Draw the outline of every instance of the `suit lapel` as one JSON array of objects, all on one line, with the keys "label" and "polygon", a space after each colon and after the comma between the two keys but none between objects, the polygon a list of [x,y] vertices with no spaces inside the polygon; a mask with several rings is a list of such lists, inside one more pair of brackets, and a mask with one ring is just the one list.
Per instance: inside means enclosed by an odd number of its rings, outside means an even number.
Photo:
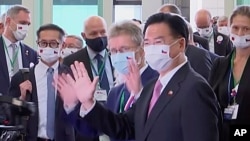
[{"label": "suit lapel", "polygon": [[0,37],[0,67],[1,65],[0,70],[3,72],[1,74],[3,75],[0,77],[7,77],[5,78],[6,82],[7,82],[11,81],[9,79],[9,75],[8,70],[6,57],[5,52],[4,46],[3,39],[4,38]]},{"label": "suit lapel", "polygon": [[[186,74],[188,73],[190,68],[188,63],[187,63],[179,69],[171,79],[167,85],[164,89],[159,98],[155,104],[149,116],[145,125],[145,129],[144,136],[145,138],[149,133],[153,126],[155,122],[162,112],[173,98],[177,95],[179,90],[181,86],[181,82],[186,78]],[[148,101],[147,105],[149,105],[149,102],[151,101]],[[151,98],[152,96],[152,91],[151,93]]]},{"label": "suit lapel", "polygon": [[30,67],[29,60],[29,54],[30,54],[28,49],[25,47],[25,45],[20,42],[20,46],[22,59],[23,67],[25,68],[29,68]]},{"label": "suit lapel", "polygon": [[93,76],[91,67],[90,62],[91,64],[90,60],[91,62],[89,55],[87,51],[87,48],[86,47],[83,49],[84,53],[82,56],[81,62],[82,61],[83,62],[86,69],[91,80],[93,80]]}]

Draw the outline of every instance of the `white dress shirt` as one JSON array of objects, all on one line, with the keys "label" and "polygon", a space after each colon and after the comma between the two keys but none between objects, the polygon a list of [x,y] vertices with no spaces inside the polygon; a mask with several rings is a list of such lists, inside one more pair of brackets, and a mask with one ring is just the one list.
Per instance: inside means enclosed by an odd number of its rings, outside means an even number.
[{"label": "white dress shirt", "polygon": [[[112,88],[114,84],[113,79],[112,68],[110,62],[109,56],[107,51],[105,49],[99,53],[104,59],[106,53],[105,68],[105,69],[109,83],[110,89]],[[97,61],[95,58],[98,53],[95,52],[88,47],[87,46],[87,51],[90,58],[90,62],[91,60],[90,64],[92,62],[93,65],[95,70],[98,72]],[[95,77],[96,76],[95,72],[91,66],[93,76]]]},{"label": "white dress shirt", "polygon": [[213,32],[209,40],[209,51],[213,53],[215,53],[214,40],[214,35]]},{"label": "white dress shirt", "polygon": [[[37,89],[38,105],[39,115],[38,132],[38,137],[48,139],[47,132],[46,133],[47,117],[47,93],[48,95],[47,88],[47,71],[49,67],[46,65],[41,61],[39,61],[39,62],[36,66],[34,71],[35,75]],[[52,67],[54,70],[54,75],[59,73],[58,72],[59,62],[56,62]],[[56,97],[56,93],[57,89],[55,89],[55,95]],[[51,83],[52,85],[52,82]]]},{"label": "white dress shirt", "polygon": [[[11,46],[12,42],[3,35],[2,35],[4,43],[5,43],[4,46],[5,53],[7,64],[9,75],[10,79],[14,74],[13,73],[11,64],[10,59],[12,60],[13,56],[13,50]],[[22,53],[20,43],[20,41],[18,41],[15,43],[19,49],[18,50],[18,55],[17,53],[18,57],[17,55],[18,59],[19,69],[22,69],[23,68],[22,59]],[[7,47],[7,51],[6,49]],[[9,53],[9,57],[8,55]]]}]

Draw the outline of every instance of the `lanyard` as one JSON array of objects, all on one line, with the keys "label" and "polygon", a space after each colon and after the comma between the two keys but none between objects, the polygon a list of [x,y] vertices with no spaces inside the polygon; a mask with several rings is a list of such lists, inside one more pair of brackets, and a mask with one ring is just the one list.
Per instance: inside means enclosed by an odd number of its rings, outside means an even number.
[{"label": "lanyard", "polygon": [[4,47],[7,53],[8,58],[10,62],[12,70],[13,72],[15,62],[17,61],[17,58],[19,50],[20,47],[16,48],[18,49],[15,54],[12,60],[9,54],[9,52],[6,45],[5,41],[3,39],[4,43]]},{"label": "lanyard", "polygon": [[[94,66],[92,61],[90,61],[91,67],[93,69],[95,76],[101,76],[99,80],[99,82],[102,80],[104,72],[106,59],[107,57],[107,53],[105,53],[104,60],[102,64],[101,65],[100,70],[97,71]],[[98,61],[97,63],[97,70],[98,68]]]},{"label": "lanyard", "polygon": [[236,104],[236,97],[237,93],[236,91],[232,91],[231,86],[233,83],[233,90],[238,84],[239,86],[240,79],[237,83],[233,76],[233,71],[234,61],[235,55],[235,51],[234,51],[231,58],[230,64],[231,68],[230,69],[229,76],[228,91],[228,103],[230,106],[230,102],[231,100],[229,99],[233,98],[233,103]]},{"label": "lanyard", "polygon": [[122,113],[124,111],[125,101],[125,95],[124,88],[122,89],[122,93],[120,99],[119,113]]}]

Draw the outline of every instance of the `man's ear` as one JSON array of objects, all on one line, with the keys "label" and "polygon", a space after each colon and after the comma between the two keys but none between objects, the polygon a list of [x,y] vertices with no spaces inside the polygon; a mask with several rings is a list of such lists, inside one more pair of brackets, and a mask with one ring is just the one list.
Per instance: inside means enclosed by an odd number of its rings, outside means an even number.
[{"label": "man's ear", "polygon": [[81,35],[84,40],[86,39],[86,34],[83,32],[81,32]]}]

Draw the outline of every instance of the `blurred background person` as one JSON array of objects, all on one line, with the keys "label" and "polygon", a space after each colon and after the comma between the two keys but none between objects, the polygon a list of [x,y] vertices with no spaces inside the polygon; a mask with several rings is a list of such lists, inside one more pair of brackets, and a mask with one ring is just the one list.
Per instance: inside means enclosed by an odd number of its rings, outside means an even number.
[{"label": "blurred background person", "polygon": [[68,35],[65,37],[64,46],[62,50],[62,53],[61,54],[63,58],[64,58],[69,55],[74,53],[83,48],[83,39],[81,37],[74,35]]},{"label": "blurred background person", "polygon": [[220,56],[225,56],[232,52],[233,47],[232,43],[229,38],[225,35],[217,32],[213,27],[213,22],[211,14],[208,10],[204,9],[198,10],[195,16],[195,22],[197,27],[197,31],[199,32],[194,33],[209,40],[209,48],[205,48],[207,49],[211,52],[216,54]]},{"label": "blurred background person", "polygon": [[249,112],[250,104],[250,89],[249,85],[250,81],[249,77],[250,67],[250,10],[250,6],[240,6],[234,10],[230,18],[230,37],[235,47],[233,51],[226,57],[221,58],[216,60],[212,70],[210,80],[209,82],[217,96],[221,109],[224,120],[222,132],[221,136],[223,141],[229,141],[231,135],[230,131],[231,125],[250,125],[250,110]]},{"label": "blurred background person", "polygon": [[0,15],[0,38],[1,36],[2,35],[4,31],[4,27],[5,21],[6,13],[2,13],[4,14]]},{"label": "blurred background person", "polygon": [[227,16],[220,16],[217,21],[217,28],[218,32],[223,34],[227,36],[229,36],[230,30],[229,32],[228,18]]}]

